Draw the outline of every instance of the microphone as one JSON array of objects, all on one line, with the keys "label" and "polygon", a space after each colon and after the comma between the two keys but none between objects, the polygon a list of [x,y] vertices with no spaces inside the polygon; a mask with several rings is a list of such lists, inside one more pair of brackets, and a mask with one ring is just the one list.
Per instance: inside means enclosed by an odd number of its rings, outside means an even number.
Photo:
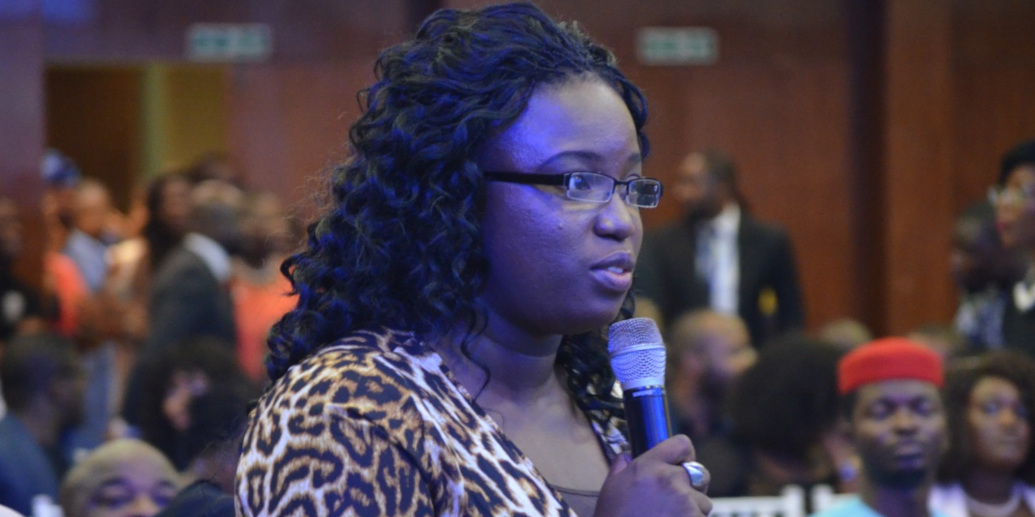
[{"label": "microphone", "polygon": [[648,318],[633,318],[614,323],[610,326],[608,352],[612,368],[621,385],[633,456],[637,456],[671,436],[664,384],[666,351],[659,331],[654,321]]}]

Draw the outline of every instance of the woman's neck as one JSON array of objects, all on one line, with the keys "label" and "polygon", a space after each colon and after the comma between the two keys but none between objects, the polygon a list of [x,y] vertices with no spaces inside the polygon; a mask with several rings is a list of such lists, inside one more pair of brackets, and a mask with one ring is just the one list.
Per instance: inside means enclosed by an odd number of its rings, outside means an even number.
[{"label": "woman's neck", "polygon": [[498,399],[521,403],[538,398],[543,391],[558,385],[555,370],[555,360],[562,336],[536,337],[490,325],[480,335],[466,336],[466,326],[441,340],[434,346],[458,381],[481,402]]},{"label": "woman's neck", "polygon": [[990,503],[1000,503],[1006,501],[1011,495],[1015,479],[1010,472],[996,472],[983,469],[974,469],[966,474],[962,480],[962,484],[965,491],[971,498],[981,502]]}]

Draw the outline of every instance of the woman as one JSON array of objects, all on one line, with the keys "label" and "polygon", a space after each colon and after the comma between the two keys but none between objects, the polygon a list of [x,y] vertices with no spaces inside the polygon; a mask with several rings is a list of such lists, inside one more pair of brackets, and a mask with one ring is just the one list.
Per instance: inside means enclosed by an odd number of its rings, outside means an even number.
[{"label": "woman", "polygon": [[1015,284],[1007,293],[1007,300],[1001,316],[1002,342],[1004,346],[1024,351],[1031,355],[1035,353],[1035,265],[1035,232],[1035,140],[1029,140],[1017,144],[1002,156],[998,185],[992,189],[990,197],[996,212],[996,224],[1004,246],[1008,249],[1025,254],[1030,262],[1023,279]]},{"label": "woman", "polygon": [[931,493],[931,505],[951,517],[1019,517],[1035,515],[1035,457],[1031,450],[1032,416],[1035,412],[1035,361],[1023,354],[1011,351],[995,351],[969,361],[949,373],[946,381],[945,394],[949,425],[952,430],[950,446],[939,472],[939,484]]},{"label": "woman", "polygon": [[854,487],[842,475],[850,474],[854,456],[842,433],[837,432],[838,412],[837,365],[843,353],[830,343],[800,336],[790,336],[766,345],[758,356],[757,361],[737,379],[728,398],[728,408],[731,427],[729,436],[705,443],[698,451],[703,463],[714,466],[710,492],[717,497],[763,496],[780,494],[784,487],[792,484],[802,486],[808,491],[817,484],[835,485],[840,493]]},{"label": "woman", "polygon": [[686,436],[673,437],[631,461],[625,456],[621,401],[613,395],[614,378],[605,355],[604,328],[631,313],[629,290],[643,231],[638,208],[657,205],[661,184],[642,177],[645,109],[641,93],[615,68],[613,56],[572,26],[557,24],[530,4],[509,4],[468,11],[440,10],[427,19],[414,40],[386,50],[376,63],[377,83],[365,92],[364,113],[350,131],[351,159],[334,173],[332,207],[309,231],[308,248],[284,263],[299,297],[298,306],[273,328],[267,365],[273,384],[253,412],[237,474],[237,505],[242,515],[705,515],[711,507],[704,493],[708,475],[694,489],[682,464],[695,458]]},{"label": "woman", "polygon": [[106,443],[94,450],[69,472],[62,484],[60,495],[61,506],[66,517],[148,517],[156,514],[168,505],[178,490],[179,480],[171,463],[156,449],[142,441],[131,439],[118,439]]}]

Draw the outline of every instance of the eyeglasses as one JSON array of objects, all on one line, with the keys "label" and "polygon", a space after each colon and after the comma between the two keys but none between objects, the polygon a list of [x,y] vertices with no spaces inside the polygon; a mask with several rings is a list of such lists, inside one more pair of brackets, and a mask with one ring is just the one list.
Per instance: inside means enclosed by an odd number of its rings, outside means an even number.
[{"label": "eyeglasses", "polygon": [[989,187],[988,196],[989,202],[993,205],[1017,205],[1022,204],[1035,197],[1035,194],[1028,188],[997,186]]},{"label": "eyeglasses", "polygon": [[484,176],[487,180],[530,185],[551,185],[564,187],[568,199],[598,203],[608,203],[619,184],[625,187],[621,197],[628,205],[644,208],[653,208],[659,204],[662,193],[662,185],[659,180],[648,178],[638,178],[626,181],[620,181],[606,175],[594,172],[583,171],[560,174],[530,174],[501,171],[484,171]]}]

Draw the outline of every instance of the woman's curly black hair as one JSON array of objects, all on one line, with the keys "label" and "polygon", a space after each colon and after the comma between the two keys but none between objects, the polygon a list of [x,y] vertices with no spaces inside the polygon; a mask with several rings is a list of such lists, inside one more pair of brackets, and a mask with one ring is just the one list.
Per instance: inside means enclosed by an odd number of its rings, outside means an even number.
[{"label": "woman's curly black hair", "polygon": [[[445,9],[435,12],[424,23],[413,40],[386,49],[375,62],[376,84],[359,93],[362,115],[349,131],[350,158],[332,172],[332,208],[308,229],[307,249],[289,258],[282,267],[299,296],[298,305],[275,325],[269,337],[268,373],[275,381],[293,364],[354,330],[388,327],[412,331],[428,341],[444,335],[459,322],[478,329],[479,315],[475,302],[490,267],[482,248],[481,219],[484,203],[484,180],[475,156],[489,136],[519,118],[536,86],[561,83],[575,76],[594,75],[613,87],[626,103],[635,125],[643,155],[649,147],[643,131],[647,111],[642,93],[617,69],[614,54],[593,42],[575,25],[555,22],[531,3],[514,3],[466,11]],[[606,358],[605,337],[601,331],[564,338],[556,361],[566,371],[568,388],[583,409],[602,409],[593,399],[603,397],[606,412],[621,412],[609,395],[614,378]],[[623,304],[622,319],[632,314],[632,297]]]},{"label": "woman's curly black hair", "polygon": [[[1021,352],[1010,350],[995,350],[974,358],[963,359],[947,372],[945,385],[943,389],[948,428],[950,429],[950,446],[939,467],[938,480],[944,483],[959,482],[971,471],[975,459],[971,441],[967,414],[969,410],[972,392],[980,380],[991,377],[1004,379],[1018,390],[1023,406],[1027,413],[1027,421],[1030,428],[1035,432],[1035,360]],[[1030,449],[1026,458],[1014,475],[1028,484],[1035,484],[1035,450]]]}]

